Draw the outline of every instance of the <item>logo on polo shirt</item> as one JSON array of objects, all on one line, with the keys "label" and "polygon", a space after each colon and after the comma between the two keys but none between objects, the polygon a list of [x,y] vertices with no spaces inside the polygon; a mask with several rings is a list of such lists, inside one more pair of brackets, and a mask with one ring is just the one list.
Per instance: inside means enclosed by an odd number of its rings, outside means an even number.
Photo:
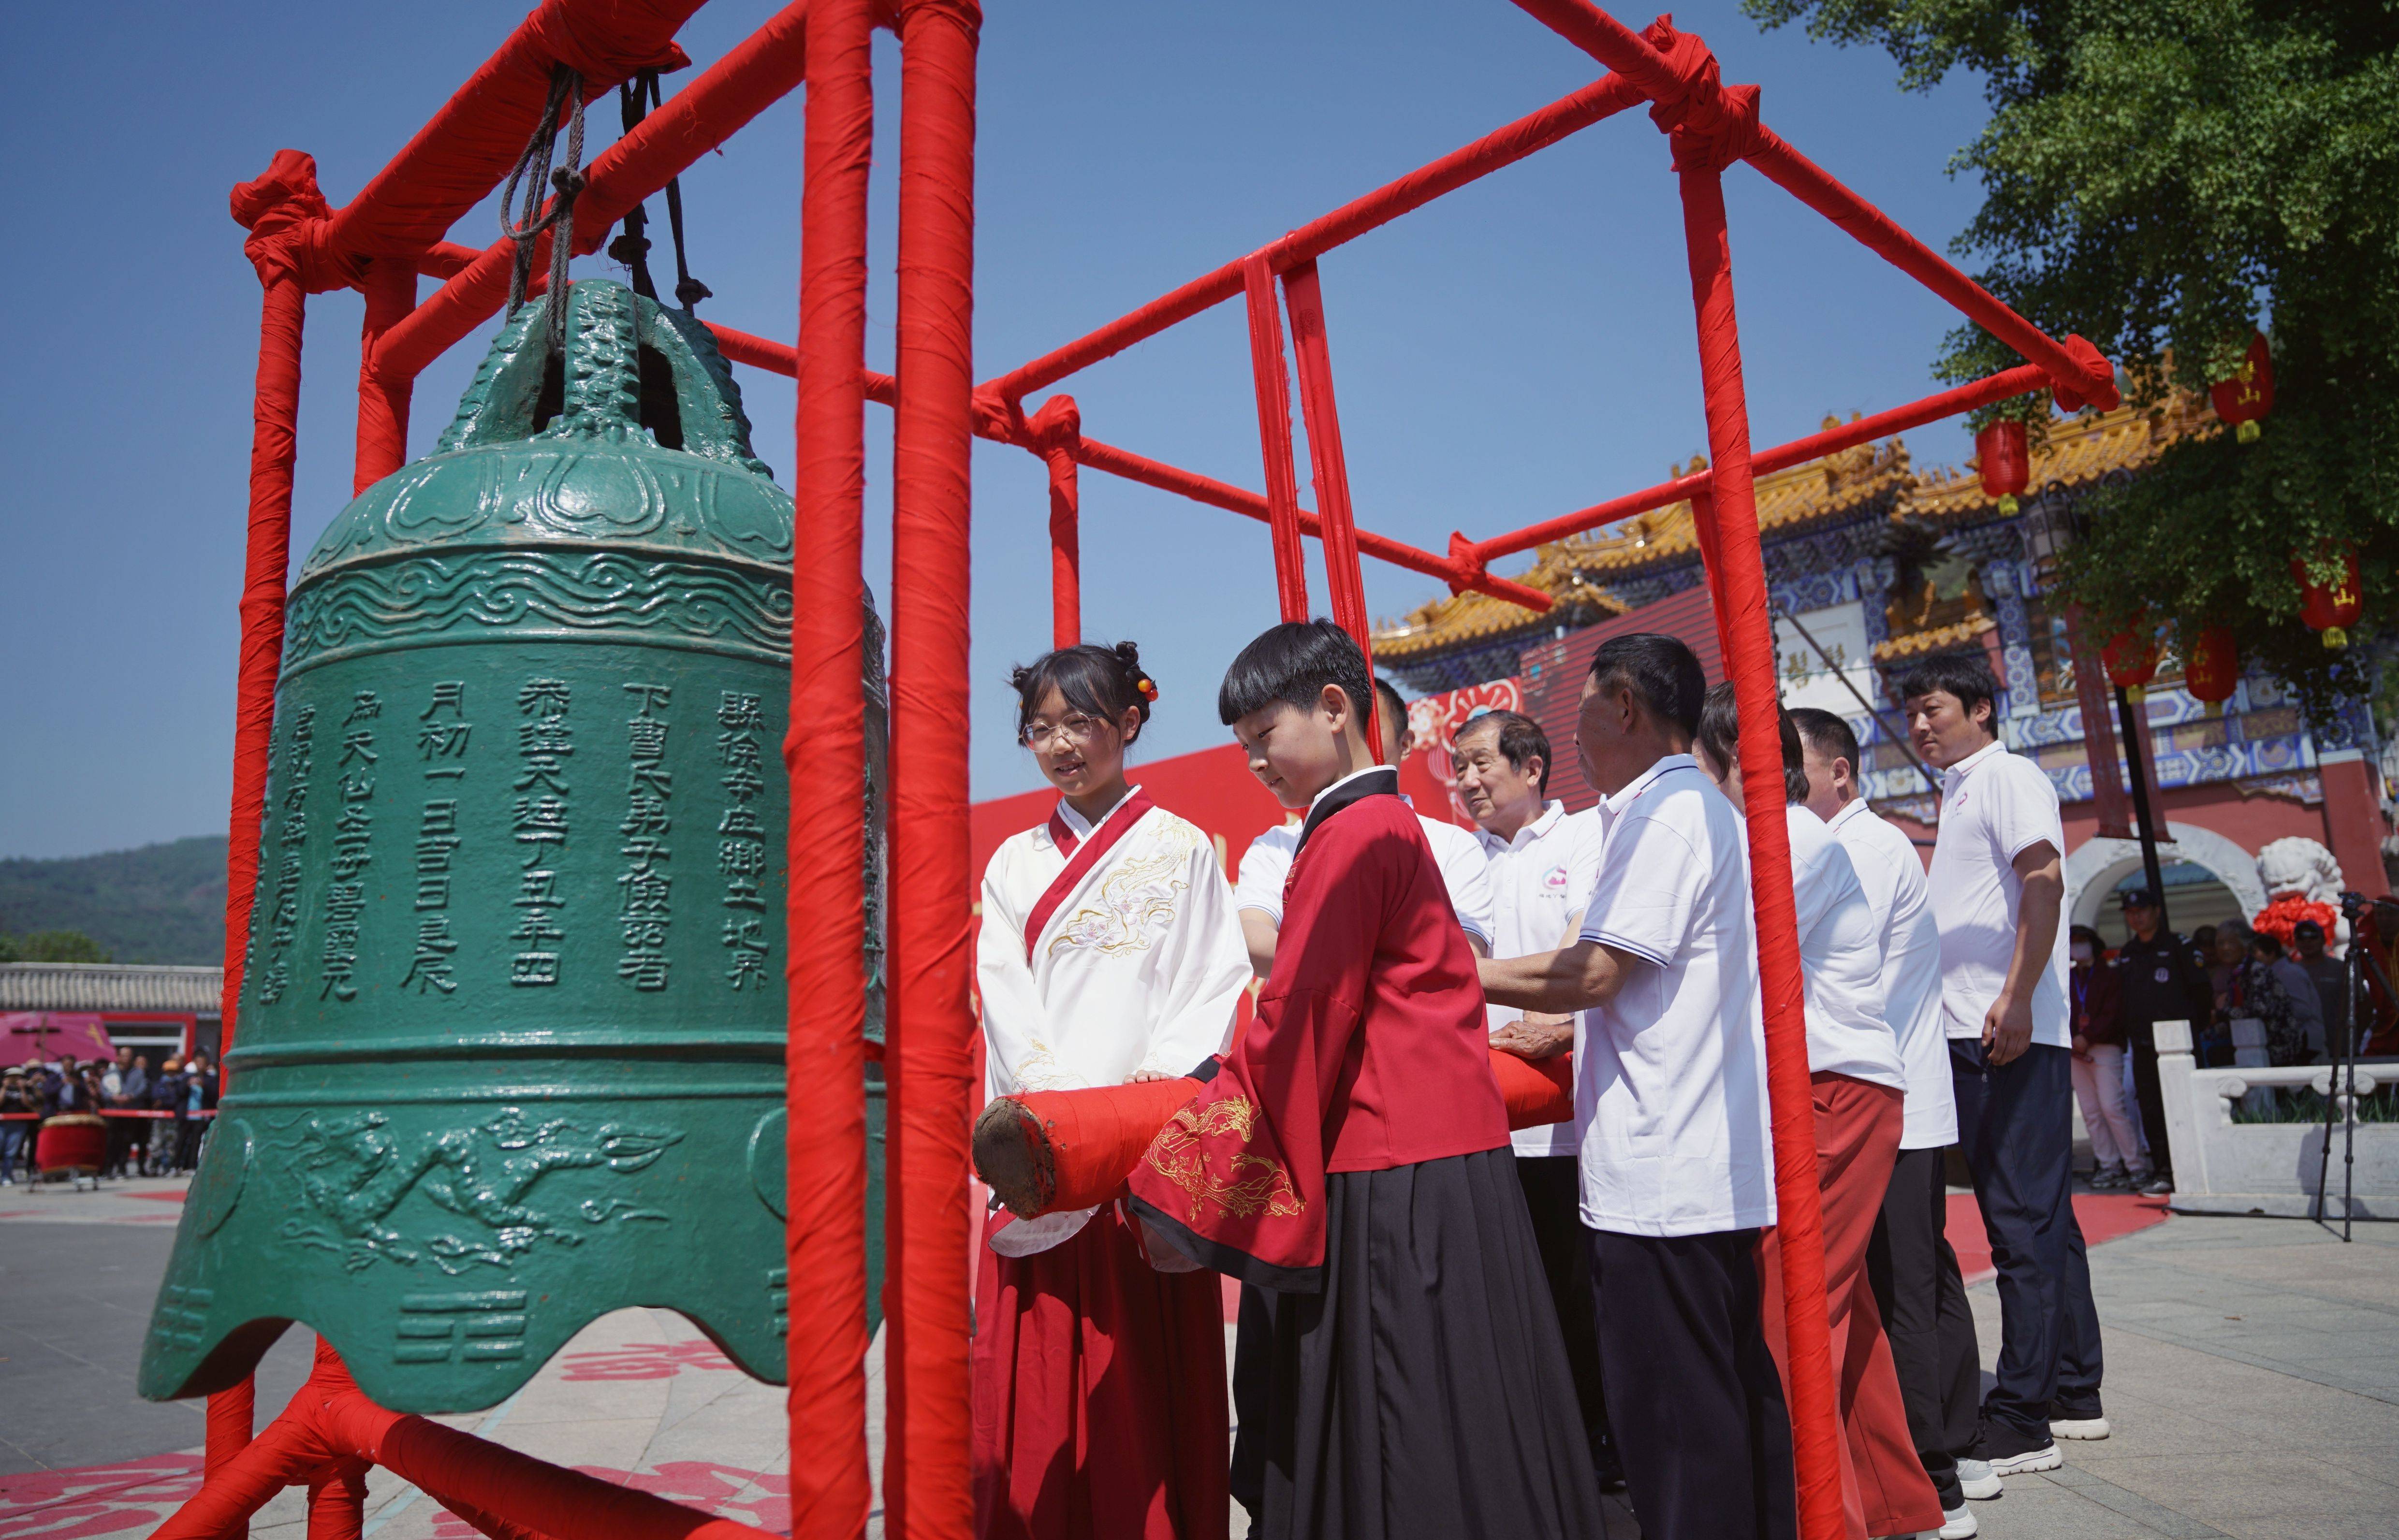
[{"label": "logo on polo shirt", "polygon": [[1543,885],[1546,889],[1558,892],[1564,892],[1567,882],[1567,873],[1565,866],[1559,865],[1546,873],[1543,879]]}]

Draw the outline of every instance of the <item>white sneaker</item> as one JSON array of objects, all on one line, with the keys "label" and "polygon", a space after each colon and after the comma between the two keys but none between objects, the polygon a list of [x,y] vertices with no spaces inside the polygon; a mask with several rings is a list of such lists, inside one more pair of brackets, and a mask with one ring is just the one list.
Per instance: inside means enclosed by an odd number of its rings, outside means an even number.
[{"label": "white sneaker", "polygon": [[1988,1461],[1960,1456],[1956,1462],[1956,1473],[1965,1497],[1971,1500],[1993,1500],[2000,1497],[2003,1493],[2002,1483]]},{"label": "white sneaker", "polygon": [[1944,1510],[1944,1524],[1937,1533],[1941,1540],[1965,1540],[1979,1533],[1979,1525],[1976,1517],[1965,1504],[1961,1503],[1957,1508]]},{"label": "white sneaker", "polygon": [[2099,1440],[2108,1439],[2111,1431],[2110,1424],[2105,1415],[2084,1419],[2053,1419],[2048,1424],[2053,1439],[2074,1440]]}]

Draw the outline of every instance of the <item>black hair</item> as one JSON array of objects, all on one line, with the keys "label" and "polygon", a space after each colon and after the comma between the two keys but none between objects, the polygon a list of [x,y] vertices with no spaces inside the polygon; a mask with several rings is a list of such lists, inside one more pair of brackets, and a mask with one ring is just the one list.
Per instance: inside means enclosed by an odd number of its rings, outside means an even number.
[{"label": "black hair", "polygon": [[1847,759],[1850,764],[1853,782],[1862,783],[1864,767],[1861,762],[1861,748],[1854,733],[1845,720],[1836,714],[1819,708],[1790,709],[1787,714],[1800,734],[1804,744],[1830,759]]},{"label": "black hair", "polygon": [[1999,687],[1986,657],[1981,653],[1952,653],[1927,657],[1905,668],[1896,679],[1896,694],[1903,702],[1936,690],[1952,695],[1971,720],[1977,703],[1989,703],[1993,709],[1986,725],[1995,738],[1999,730],[1995,701]]},{"label": "black hair", "polygon": [[1705,673],[1690,648],[1677,638],[1661,633],[1640,632],[1619,636],[1603,642],[1594,653],[1589,676],[1606,688],[1628,685],[1653,719],[1678,727],[1686,736],[1696,734],[1706,687]]},{"label": "black hair", "polygon": [[[1008,682],[1018,694],[1017,737],[1023,743],[1033,711],[1053,685],[1070,707],[1115,724],[1127,709],[1138,709],[1141,723],[1147,722],[1158,689],[1140,664],[1137,643],[1128,640],[1108,647],[1087,643],[1055,650],[1010,670]],[[1138,723],[1127,742],[1139,737]]]},{"label": "black hair", "polygon": [[1385,721],[1389,723],[1398,736],[1405,736],[1409,731],[1409,720],[1405,702],[1397,690],[1388,680],[1377,676],[1374,681],[1373,687]]},{"label": "black hair", "polygon": [[1469,733],[1496,728],[1498,750],[1516,771],[1523,772],[1528,760],[1538,756],[1543,764],[1537,789],[1545,798],[1552,762],[1551,743],[1539,724],[1528,717],[1511,710],[1494,709],[1474,717],[1457,730],[1453,738],[1463,739]]},{"label": "black hair", "polygon": [[[1728,680],[1707,691],[1694,740],[1719,767],[1729,767],[1738,763],[1739,740],[1738,705],[1733,685]],[[1800,736],[1790,712],[1777,706],[1786,804],[1805,802],[1809,792]]]},{"label": "black hair", "polygon": [[1243,648],[1227,669],[1218,694],[1221,723],[1229,725],[1279,701],[1304,710],[1314,709],[1324,685],[1339,686],[1363,734],[1366,728],[1369,684],[1367,663],[1356,641],[1332,620],[1321,617],[1303,622],[1283,622],[1263,632]]},{"label": "black hair", "polygon": [[2087,941],[2093,949],[2094,959],[2107,951],[2105,940],[2095,928],[2087,925],[2075,924],[2069,926],[2069,942],[2077,940]]},{"label": "black hair", "polygon": [[2281,958],[2286,951],[2279,938],[2265,930],[2253,930],[2250,936],[2249,946],[2254,951],[2265,953],[2270,958]]}]

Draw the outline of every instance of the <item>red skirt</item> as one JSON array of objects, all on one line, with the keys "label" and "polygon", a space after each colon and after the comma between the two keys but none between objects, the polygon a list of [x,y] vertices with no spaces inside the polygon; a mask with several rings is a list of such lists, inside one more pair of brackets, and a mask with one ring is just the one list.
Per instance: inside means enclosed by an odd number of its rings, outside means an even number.
[{"label": "red skirt", "polygon": [[1224,1540],[1227,1533],[1229,1442],[1221,1281],[1213,1271],[1168,1275],[1147,1264],[1117,1205],[1110,1204],[1066,1243],[1030,1257],[1009,1258],[985,1250],[978,1270],[976,1333],[971,1351],[974,1491],[980,1540]]}]

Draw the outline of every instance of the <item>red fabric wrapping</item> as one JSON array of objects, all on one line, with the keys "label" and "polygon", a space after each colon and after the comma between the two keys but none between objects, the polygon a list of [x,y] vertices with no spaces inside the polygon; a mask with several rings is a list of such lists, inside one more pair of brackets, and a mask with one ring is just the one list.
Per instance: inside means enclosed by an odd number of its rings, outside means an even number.
[{"label": "red fabric wrapping", "polygon": [[[1333,618],[1357,641],[1372,679],[1372,626],[1368,616],[1335,398],[1317,264],[1311,260],[1293,267],[1284,275],[1304,420],[1308,441]],[[1381,763],[1380,692],[1369,701],[1369,744]]]},{"label": "red fabric wrapping", "polygon": [[900,390],[893,428],[890,880],[887,1058],[891,1136],[887,1181],[886,1532],[895,1537],[963,1536],[972,1525],[968,1352],[971,1333],[967,1136],[976,1022],[969,996],[973,970],[967,736],[957,728],[969,716],[971,358],[976,62],[981,13],[974,0],[903,0],[895,360]]},{"label": "red fabric wrapping", "polygon": [[1062,649],[1078,644],[1081,639],[1079,565],[1079,485],[1074,447],[1080,435],[1079,410],[1071,395],[1053,396],[1031,419],[1030,426],[1049,474],[1053,625],[1053,647]]},{"label": "red fabric wrapping", "polygon": [[2072,412],[2085,405],[2112,410],[2121,400],[2111,367],[2092,344],[2078,336],[2053,341],[1778,136],[1761,127],[1758,148],[1747,158],[1761,172],[1993,334],[1999,340],[2046,371],[2062,408]]},{"label": "red fabric wrapping", "polygon": [[[1266,501],[1256,494],[1078,434],[1069,452],[1076,463],[1261,521],[1268,519]],[[1552,607],[1554,599],[1543,591],[1492,575],[1471,563],[1466,566],[1383,535],[1362,530],[1355,533],[1361,553],[1440,579],[1455,588],[1483,592],[1540,613]],[[792,346],[712,322],[706,322],[728,360],[791,377],[795,370]],[[1005,414],[977,412],[976,436],[1038,451],[1028,433],[1004,427]],[[893,377],[869,370],[862,374],[867,399],[888,405],[898,399]],[[1321,520],[1304,507],[1298,512],[1302,534],[1322,537]]]},{"label": "red fabric wrapping", "polygon": [[1221,1540],[1227,1533],[1229,1447],[1222,1285],[1214,1273],[1160,1274],[1145,1261],[1131,1226],[1111,1208],[1059,1246],[1023,1259],[985,1254],[978,1279],[972,1393],[976,1533],[992,1537],[1075,1536],[1096,1540]]},{"label": "red fabric wrapping", "polygon": [[[800,84],[805,74],[804,40],[809,0],[793,0],[592,161],[576,209],[577,254],[596,250],[621,216]],[[387,377],[411,378],[501,308],[506,302],[514,246],[505,238],[490,246],[384,338],[375,354],[374,368]],[[535,243],[535,269],[546,270],[549,244],[546,235]],[[521,133],[509,159],[522,148]]]},{"label": "red fabric wrapping", "polygon": [[[1266,250],[1271,265],[1279,271],[1317,257],[1470,182],[1524,158],[1643,100],[1640,91],[1629,83],[1612,75],[1572,93],[1294,230]],[[987,383],[978,393],[1010,403],[1245,291],[1242,262],[1239,259],[1186,283],[1153,303]]]},{"label": "red fabric wrapping", "polygon": [[[1950,417],[2045,385],[2048,376],[2038,365],[2025,365],[1755,453],[1752,460],[1754,475],[1764,475],[1809,462],[1841,450]],[[1521,552],[1688,498],[1706,487],[1711,478],[1702,472],[1679,478],[1505,534],[1465,544],[1471,557],[1484,561]],[[1452,555],[1457,561],[1460,537],[1453,537]]]},{"label": "red fabric wrapping", "polygon": [[413,260],[379,257],[369,262],[364,277],[365,308],[361,337],[354,481],[354,496],[400,467],[405,458],[413,381],[406,377],[392,379],[377,374],[371,365],[380,337],[411,312],[415,304],[417,272]]},{"label": "red fabric wrapping", "polygon": [[[1850,1540],[1939,1530],[1941,1504],[1914,1448],[1895,1366],[1867,1272],[1867,1253],[1886,1194],[1902,1134],[1904,1092],[1825,1073],[1812,1077],[1817,1155],[1822,1175],[1828,1324],[1839,1385],[1843,1506]],[[1769,1298],[1781,1287],[1780,1236],[1770,1229],[1761,1238],[1758,1252],[1763,1284]],[[1766,1312],[1768,1346],[1788,1384],[1787,1344],[1778,1313]]]},{"label": "red fabric wrapping", "polygon": [[1267,494],[1266,499],[1280,612],[1284,622],[1308,619],[1305,552],[1301,542],[1282,321],[1274,289],[1272,269],[1263,254],[1254,254],[1241,264]]},{"label": "red fabric wrapping", "polygon": [[642,68],[681,69],[689,61],[672,37],[700,0],[544,0],[332,221],[327,236],[333,249],[359,255],[411,256],[435,242],[506,178],[544,111],[554,60],[580,73],[587,101],[606,91]]},{"label": "red fabric wrapping", "polygon": [[305,1540],[358,1540],[362,1529],[366,1485],[366,1462],[346,1458],[320,1470],[308,1485]]},{"label": "red fabric wrapping", "polygon": [[[1019,1123],[1034,1151],[1035,1168],[1050,1171],[1052,1187],[1041,1213],[1090,1208],[1114,1200],[1160,1128],[1200,1091],[1200,1081],[1180,1078],[1108,1087],[1019,1093],[1010,1098],[1030,1115]],[[1536,1062],[1493,1049],[1489,1059],[1512,1130],[1572,1119],[1572,1057],[1565,1053]]]},{"label": "red fabric wrapping", "polygon": [[1722,88],[1702,41],[1676,33],[1666,16],[1639,36],[1586,0],[1516,0],[1521,8],[1628,80],[1659,106],[1653,116],[1676,136],[1676,170],[1719,169],[1737,155],[2045,371],[2068,412],[2085,404],[2112,409],[2119,399],[2112,371],[2092,344],[2079,338],[2052,340],[1757,121],[1755,88]]},{"label": "red fabric wrapping", "polygon": [[1490,1056],[1493,1071],[1506,1106],[1511,1130],[1542,1127],[1574,1118],[1572,1052],[1560,1053],[1539,1060],[1530,1060],[1495,1049]]},{"label": "red fabric wrapping", "polygon": [[[821,773],[823,763],[865,763],[861,549],[867,189],[873,130],[871,0],[809,0],[793,475],[795,525],[791,725],[783,746],[791,794],[788,843],[787,1263],[793,1278],[788,1334],[790,1458],[793,1540],[856,1540],[871,1505],[865,1439],[865,1202],[863,810],[856,779]],[[894,908],[907,902],[894,883]]]},{"label": "red fabric wrapping", "polygon": [[[283,150],[262,178],[235,189],[229,201],[235,219],[251,232],[245,245],[263,284],[259,358],[254,386],[253,424],[237,673],[231,805],[229,811],[224,964],[220,1063],[234,1046],[255,892],[273,721],[274,694],[280,665],[305,301],[301,278],[282,237],[305,222],[321,218],[325,202],[316,187],[312,157]],[[205,1464],[213,1473],[249,1444],[254,1424],[254,1381],[249,1380],[209,1398]]]},{"label": "red fabric wrapping", "polygon": [[1782,773],[1776,654],[1760,547],[1728,238],[1720,182],[1712,170],[1686,170],[1679,175],[1709,433],[1719,567],[1711,576],[1728,669],[1739,701],[1741,752],[1762,994],[1790,1362],[1791,1415],[1804,1540],[1839,1540],[1845,1532],[1840,1482],[1841,1444],[1825,1309],[1825,1266],[1800,962]]}]

